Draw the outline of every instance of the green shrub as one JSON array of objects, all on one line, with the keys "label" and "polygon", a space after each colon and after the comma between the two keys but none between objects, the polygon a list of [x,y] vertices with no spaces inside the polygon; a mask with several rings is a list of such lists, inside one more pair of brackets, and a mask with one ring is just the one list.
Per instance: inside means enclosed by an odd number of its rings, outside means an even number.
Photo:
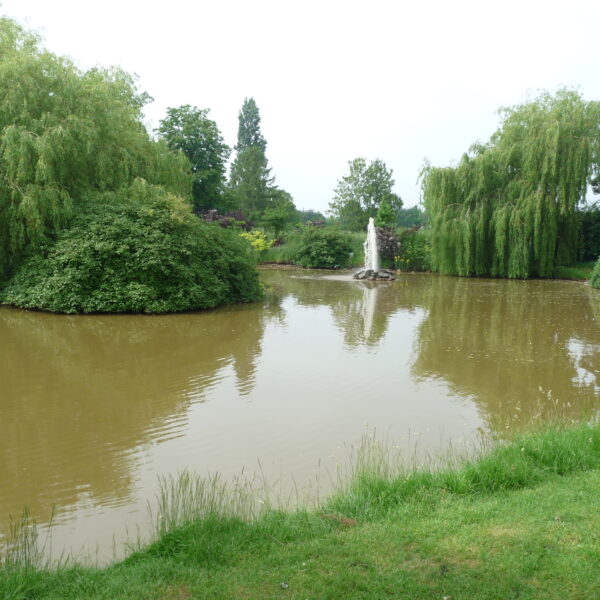
[{"label": "green shrub", "polygon": [[252,247],[259,253],[261,253],[267,250],[273,246],[274,241],[269,239],[265,232],[258,229],[254,229],[248,232],[243,232],[239,234],[242,238],[249,242]]},{"label": "green shrub", "polygon": [[[282,237],[282,244],[271,247],[260,253],[260,261],[264,263],[293,264],[302,264],[298,261],[305,255],[306,243],[304,235],[306,228],[285,232]],[[341,262],[334,262],[334,266],[362,266],[364,259],[364,255],[363,244],[365,240],[365,234],[361,232],[344,232],[340,234],[349,242],[349,250],[346,255],[342,252],[340,256]],[[308,226],[313,229],[318,229],[321,231],[338,231],[325,228],[316,228]]]},{"label": "green shrub", "polygon": [[431,270],[431,245],[426,232],[420,230],[416,231],[411,229],[403,232],[400,236],[400,246],[399,253],[395,258],[395,267],[403,271],[427,271]]},{"label": "green shrub", "polygon": [[296,230],[283,233],[281,244],[272,246],[260,254],[260,261],[266,263],[293,264],[297,255],[301,245],[302,231]]},{"label": "green shrub", "polygon": [[349,266],[356,267],[362,267],[364,264],[364,244],[366,240],[366,232],[345,232],[351,245],[351,251],[349,259]]},{"label": "green shrub", "polygon": [[596,262],[591,275],[589,282],[592,287],[596,288],[600,288],[600,257]]},{"label": "green shrub", "polygon": [[89,209],[77,218],[71,228],[62,232],[55,243],[46,247],[41,255],[32,256],[17,272],[2,291],[2,301],[15,306],[65,313],[122,312],[157,313],[204,309],[227,303],[254,301],[260,297],[261,290],[250,246],[234,232],[203,222],[193,215],[188,204],[161,188],[137,179],[133,184],[118,192],[99,194],[88,200]]},{"label": "green shrub", "polygon": [[346,233],[330,228],[322,228],[306,227],[302,233],[299,240],[293,262],[307,268],[337,268],[348,265],[352,248],[350,237]]}]

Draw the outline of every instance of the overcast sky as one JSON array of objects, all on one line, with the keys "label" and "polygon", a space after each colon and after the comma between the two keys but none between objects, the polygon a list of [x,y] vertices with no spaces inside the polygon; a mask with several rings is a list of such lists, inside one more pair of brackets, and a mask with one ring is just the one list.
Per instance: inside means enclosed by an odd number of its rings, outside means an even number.
[{"label": "overcast sky", "polygon": [[438,167],[452,164],[476,140],[486,141],[498,125],[497,107],[518,104],[542,88],[554,93],[559,86],[576,87],[587,100],[600,99],[600,1],[479,1],[307,0],[101,0],[0,0],[0,11],[41,34],[49,51],[71,57],[80,68],[116,64],[139,76],[139,86],[156,100],[146,108],[147,125],[155,128],[168,107],[190,104],[209,109],[229,145],[235,145],[238,113],[245,97],[254,97],[260,109],[269,162],[278,185],[292,194],[298,208],[326,211],[338,179],[348,172],[348,161],[359,156],[383,160],[394,172],[395,190],[409,207],[419,202],[418,174],[425,158]]}]

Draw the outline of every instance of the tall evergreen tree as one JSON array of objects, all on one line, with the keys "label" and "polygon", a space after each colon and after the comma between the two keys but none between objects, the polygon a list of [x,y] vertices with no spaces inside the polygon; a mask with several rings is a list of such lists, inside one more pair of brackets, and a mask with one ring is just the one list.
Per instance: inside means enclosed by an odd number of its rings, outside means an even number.
[{"label": "tall evergreen tree", "polygon": [[393,227],[395,223],[396,219],[396,213],[393,208],[387,197],[384,197],[381,202],[376,216],[376,223],[377,227]]},{"label": "tall evergreen tree", "polygon": [[[262,221],[266,210],[275,206],[281,199],[283,191],[276,186],[268,164],[265,152],[267,144],[260,129],[260,117],[259,110],[253,98],[246,98],[239,113],[239,122],[236,149],[237,153],[231,167],[230,186],[230,193],[238,207],[251,220],[257,222]],[[286,200],[292,200],[288,193]],[[270,213],[271,218],[275,213]]]},{"label": "tall evergreen tree", "polygon": [[551,277],[558,257],[575,257],[579,241],[579,222],[576,211],[577,206],[584,201],[588,182],[598,173],[600,153],[600,102],[584,102],[576,92],[561,89],[555,96],[545,93],[533,102],[502,110],[503,123],[487,144],[475,144],[455,168],[426,168],[422,175],[423,197],[432,228],[432,264],[434,269],[443,273],[463,275],[486,275],[515,278],[525,278],[530,276]]},{"label": "tall evergreen tree", "polygon": [[238,206],[250,220],[255,221],[259,220],[264,211],[268,206],[273,196],[274,184],[274,178],[270,175],[271,170],[267,165],[267,160],[263,151],[257,147],[250,146],[237,155],[233,165],[230,183],[233,195],[237,201]]},{"label": "tall evergreen tree", "polygon": [[246,98],[239,113],[239,123],[237,141],[235,149],[239,153],[250,147],[254,147],[258,148],[264,153],[266,150],[266,141],[263,136],[260,129],[260,124],[261,120],[258,106],[253,98]]}]

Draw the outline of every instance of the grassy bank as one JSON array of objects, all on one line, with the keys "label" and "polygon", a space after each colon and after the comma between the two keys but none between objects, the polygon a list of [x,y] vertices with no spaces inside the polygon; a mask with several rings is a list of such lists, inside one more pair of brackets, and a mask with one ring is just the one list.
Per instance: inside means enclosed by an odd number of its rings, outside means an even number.
[{"label": "grassy bank", "polygon": [[[556,430],[515,438],[511,444],[499,446],[479,459],[443,470],[400,471],[373,453],[358,464],[354,479],[319,511],[267,512],[249,522],[221,503],[203,489],[201,496],[212,506],[197,520],[192,506],[186,504],[183,521],[171,513],[176,528],[166,527],[155,544],[106,569],[63,567],[50,571],[28,565],[26,560],[4,564],[0,572],[0,597],[8,599],[43,598],[177,599],[200,598],[322,598],[500,599],[517,598],[571,599],[600,597],[600,514],[597,508],[600,495],[600,427],[581,426],[565,431]],[[172,506],[171,495],[173,488],[162,496]]]},{"label": "grassy bank", "polygon": [[582,262],[569,266],[555,266],[554,277],[555,279],[578,280],[584,281],[590,279],[595,264],[595,261],[590,262]]}]

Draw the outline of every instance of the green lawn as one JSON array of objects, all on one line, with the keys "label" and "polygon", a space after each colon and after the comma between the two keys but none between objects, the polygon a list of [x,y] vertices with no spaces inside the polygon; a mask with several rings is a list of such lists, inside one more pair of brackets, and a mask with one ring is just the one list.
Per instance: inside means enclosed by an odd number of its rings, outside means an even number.
[{"label": "green lawn", "polygon": [[590,262],[582,262],[569,266],[555,266],[554,277],[556,279],[588,280],[591,276],[592,271],[596,261]]}]

